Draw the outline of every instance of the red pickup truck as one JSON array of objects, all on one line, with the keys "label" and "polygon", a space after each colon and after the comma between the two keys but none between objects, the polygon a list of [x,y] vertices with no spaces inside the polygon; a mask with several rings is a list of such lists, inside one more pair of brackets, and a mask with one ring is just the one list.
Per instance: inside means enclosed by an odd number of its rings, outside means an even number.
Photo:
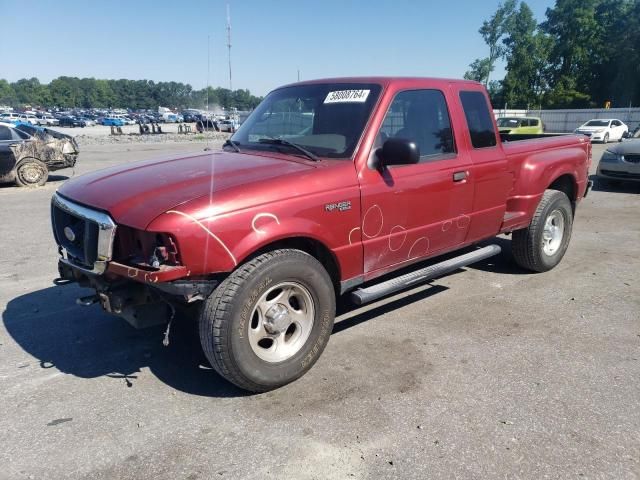
[{"label": "red pickup truck", "polygon": [[52,197],[52,224],[60,255],[60,278],[94,288],[97,294],[79,299],[80,304],[101,303],[103,308],[139,326],[160,321],[169,323],[189,305],[197,312],[202,346],[213,367],[228,380],[249,391],[267,391],[297,379],[315,363],[327,343],[334,322],[336,297],[347,293],[359,305],[500,252],[494,244],[393,277],[391,272],[505,233],[512,233],[512,252],[518,265],[539,273],[558,265],[569,244],[576,205],[587,192],[591,147],[587,137],[575,135],[499,137],[485,88],[472,81],[419,78],[345,78],[302,82],[273,90],[219,151],[133,163],[95,172],[67,181]]}]

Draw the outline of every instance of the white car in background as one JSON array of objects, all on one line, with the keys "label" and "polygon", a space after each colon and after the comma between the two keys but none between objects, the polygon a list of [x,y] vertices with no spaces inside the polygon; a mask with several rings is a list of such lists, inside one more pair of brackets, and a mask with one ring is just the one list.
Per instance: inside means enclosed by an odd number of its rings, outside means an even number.
[{"label": "white car in background", "polygon": [[38,114],[37,116],[36,114],[37,119],[36,124],[40,126],[55,126],[59,125],[59,120],[49,114]]},{"label": "white car in background", "polygon": [[28,123],[32,125],[36,125],[39,119],[35,116],[37,115],[29,114],[21,114],[17,120],[23,123]]},{"label": "white car in background", "polygon": [[574,133],[586,135],[590,138],[592,142],[599,141],[607,144],[610,141],[621,141],[625,136],[625,132],[628,132],[628,126],[618,119],[592,119],[576,129]]},{"label": "white car in background", "polygon": [[234,120],[222,120],[217,123],[221,132],[226,132],[235,133],[235,132],[239,126],[238,124],[239,123]]},{"label": "white car in background", "polygon": [[14,123],[18,121],[19,121],[20,114],[14,113],[4,113],[0,115],[0,122],[4,122],[13,124]]}]

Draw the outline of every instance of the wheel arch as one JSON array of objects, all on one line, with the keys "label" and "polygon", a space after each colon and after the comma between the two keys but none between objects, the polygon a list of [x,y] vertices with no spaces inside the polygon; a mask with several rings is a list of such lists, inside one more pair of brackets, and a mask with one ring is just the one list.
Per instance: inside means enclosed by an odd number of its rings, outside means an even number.
[{"label": "wheel arch", "polygon": [[304,236],[295,236],[278,239],[263,245],[247,254],[243,257],[238,259],[238,266],[245,263],[258,256],[267,252],[279,249],[295,249],[303,251],[313,257],[320,262],[327,271],[331,279],[336,292],[340,292],[341,271],[339,261],[333,252],[322,242],[315,238]]},{"label": "wheel arch", "polygon": [[564,173],[555,178],[549,185],[547,189],[553,190],[560,191],[566,194],[570,201],[575,214],[575,207],[577,199],[578,190],[578,186],[577,181],[574,175],[570,173]]}]

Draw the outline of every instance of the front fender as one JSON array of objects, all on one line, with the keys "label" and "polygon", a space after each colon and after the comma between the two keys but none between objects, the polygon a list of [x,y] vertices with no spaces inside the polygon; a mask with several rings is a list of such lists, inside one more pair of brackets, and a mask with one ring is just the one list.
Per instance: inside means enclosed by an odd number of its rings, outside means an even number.
[{"label": "front fender", "polygon": [[204,275],[212,273],[232,271],[253,253],[272,243],[293,238],[309,238],[322,244],[334,254],[343,278],[349,278],[361,274],[362,260],[362,247],[357,234],[360,226],[359,201],[354,197],[351,211],[326,213],[322,208],[322,203],[311,206],[290,204],[265,206],[215,216],[194,212],[178,207],[159,216],[146,228],[150,231],[169,233],[175,238],[181,262],[187,267],[191,275]]}]

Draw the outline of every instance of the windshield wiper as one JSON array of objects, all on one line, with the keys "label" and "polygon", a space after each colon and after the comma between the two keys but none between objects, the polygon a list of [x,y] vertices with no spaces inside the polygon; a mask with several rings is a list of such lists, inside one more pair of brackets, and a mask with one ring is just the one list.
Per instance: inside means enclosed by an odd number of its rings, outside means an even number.
[{"label": "windshield wiper", "polygon": [[320,158],[312,152],[303,147],[299,145],[289,141],[282,138],[268,137],[263,137],[258,140],[259,143],[288,146],[297,150],[304,155],[310,159],[314,161],[320,161]]},{"label": "windshield wiper", "polygon": [[237,142],[236,142],[232,140],[228,139],[224,142],[223,147],[224,148],[225,146],[229,146],[233,148],[235,152],[240,153],[241,153],[241,151],[239,147]]}]

